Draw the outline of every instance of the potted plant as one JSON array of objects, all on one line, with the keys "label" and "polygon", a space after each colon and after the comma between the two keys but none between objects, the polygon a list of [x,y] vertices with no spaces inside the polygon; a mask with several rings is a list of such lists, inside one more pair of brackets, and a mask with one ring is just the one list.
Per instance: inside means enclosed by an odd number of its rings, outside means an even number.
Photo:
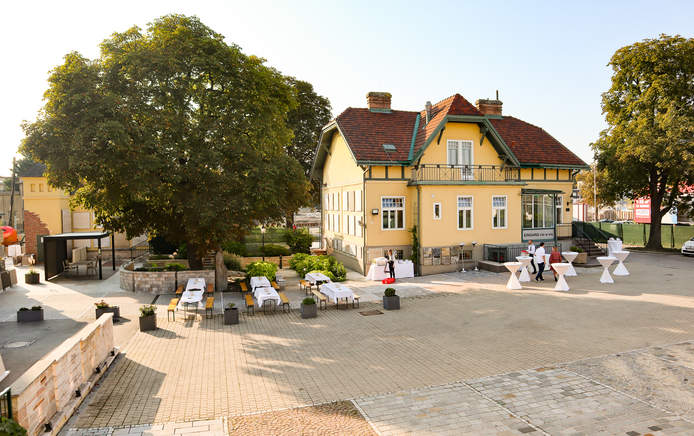
[{"label": "potted plant", "polygon": [[95,311],[95,316],[97,320],[102,314],[107,313],[113,313],[113,320],[117,322],[120,318],[119,306],[111,306],[102,299],[102,300],[94,304],[96,308]]},{"label": "potted plant", "polygon": [[225,306],[224,311],[224,325],[230,325],[239,324],[239,313],[237,308],[236,308],[234,303],[230,303]]},{"label": "potted plant", "polygon": [[29,272],[25,274],[25,283],[28,284],[39,284],[39,281],[40,277],[39,273],[32,268]]},{"label": "potted plant", "polygon": [[574,261],[571,263],[578,264],[586,264],[587,262],[587,254],[581,247],[575,246],[571,246],[569,251],[577,252],[578,254]]},{"label": "potted plant", "polygon": [[153,330],[157,329],[156,322],[156,306],[152,305],[144,305],[140,307],[139,327],[141,332]]},{"label": "potted plant", "polygon": [[307,297],[302,300],[301,305],[301,318],[313,318],[317,316],[317,306],[315,300],[311,297]]},{"label": "potted plant", "polygon": [[42,306],[34,306],[30,309],[25,307],[21,307],[17,312],[17,322],[27,322],[44,321],[44,312]]},{"label": "potted plant", "polygon": [[383,306],[385,310],[396,310],[400,309],[400,301],[399,296],[396,295],[396,290],[390,287],[385,289],[383,300]]}]

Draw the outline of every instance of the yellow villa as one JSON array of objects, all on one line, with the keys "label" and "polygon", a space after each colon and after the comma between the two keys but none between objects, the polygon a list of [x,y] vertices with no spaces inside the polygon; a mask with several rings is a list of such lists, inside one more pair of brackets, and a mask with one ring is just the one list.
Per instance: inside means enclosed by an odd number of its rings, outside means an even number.
[{"label": "yellow villa", "polygon": [[464,254],[469,257],[474,242],[474,256],[481,260],[485,254],[484,246],[520,245],[530,239],[538,241],[555,241],[571,238],[571,195],[576,174],[588,165],[543,129],[511,116],[502,115],[502,102],[497,100],[478,100],[474,106],[458,93],[434,105],[428,102],[422,112],[391,110],[391,94],[371,91],[367,96],[367,108],[348,108],[323,129],[313,165],[313,176],[321,182],[322,246],[350,267],[365,274],[371,262],[391,248],[399,258],[412,258],[413,232],[419,243],[418,264],[421,275],[458,270]]}]

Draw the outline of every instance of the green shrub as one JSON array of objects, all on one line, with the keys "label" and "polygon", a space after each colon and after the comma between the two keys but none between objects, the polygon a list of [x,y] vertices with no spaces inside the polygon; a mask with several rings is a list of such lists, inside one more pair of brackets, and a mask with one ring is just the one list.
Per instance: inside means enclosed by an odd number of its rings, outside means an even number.
[{"label": "green shrub", "polygon": [[387,297],[391,297],[396,295],[396,291],[394,288],[390,288],[390,287],[385,289],[384,294]]},{"label": "green shrub", "polygon": [[42,310],[42,306],[38,305],[34,306],[32,306],[31,309],[33,311],[38,311]]},{"label": "green shrub", "polygon": [[289,265],[291,269],[296,270],[296,267],[298,263],[304,261],[308,258],[310,257],[310,255],[303,253],[297,253],[292,256],[292,257],[289,262]]},{"label": "green shrub", "polygon": [[328,277],[332,281],[336,281],[336,277],[335,276],[331,271],[327,270],[313,270],[308,272],[315,273],[321,273]]},{"label": "green shrub", "polygon": [[235,307],[235,303],[228,303],[225,307],[226,310],[230,310],[234,308]]},{"label": "green shrub", "polygon": [[166,254],[153,254],[148,258],[151,260],[165,260],[170,259],[170,255]]},{"label": "green shrub", "polygon": [[14,420],[4,417],[0,417],[0,435],[7,436],[23,436],[27,435],[27,431],[16,422]]},{"label": "green shrub", "polygon": [[248,277],[264,276],[268,278],[268,280],[274,280],[278,266],[272,263],[259,261],[260,262],[253,262],[247,266],[246,271]]},{"label": "green shrub", "polygon": [[240,261],[237,257],[229,253],[224,253],[223,255],[224,259],[224,263],[227,269],[233,271],[242,271]]},{"label": "green shrub", "polygon": [[311,297],[306,297],[302,300],[302,304],[305,305],[314,305],[316,304],[315,300]]},{"label": "green shrub", "polygon": [[331,278],[332,281],[340,282],[346,280],[346,269],[343,264],[337,261],[334,257],[325,255],[317,256],[313,256],[302,254],[295,254],[290,262],[290,267],[295,270],[300,277],[304,277],[309,272],[317,271],[322,273]]},{"label": "green shrub", "polygon": [[291,254],[290,249],[281,245],[273,244],[267,244],[260,247],[260,252],[266,256],[287,256]]},{"label": "green shrub", "polygon": [[285,240],[293,253],[309,253],[313,238],[307,229],[287,229],[285,236]]},{"label": "green shrub", "polygon": [[242,242],[230,240],[223,243],[222,246],[223,251],[243,257],[246,257],[248,254],[246,245]]},{"label": "green shrub", "polygon": [[177,250],[178,244],[167,240],[161,236],[153,236],[149,241],[151,249],[154,254],[168,254],[172,253]]},{"label": "green shrub", "polygon": [[17,310],[19,311],[27,311],[30,309],[26,307],[22,307]]},{"label": "green shrub", "polygon": [[571,246],[570,248],[570,252],[571,251],[579,253],[582,253],[583,251],[584,250],[580,247],[576,246]]},{"label": "green shrub", "polygon": [[140,307],[140,317],[151,316],[149,315],[154,315],[156,311],[156,306],[154,305],[144,305]]},{"label": "green shrub", "polygon": [[185,243],[182,243],[178,248],[176,251],[176,255],[174,257],[177,259],[187,259],[187,247]]},{"label": "green shrub", "polygon": [[170,264],[166,264],[165,269],[169,271],[181,271],[189,269],[184,265],[179,263],[168,263]]}]

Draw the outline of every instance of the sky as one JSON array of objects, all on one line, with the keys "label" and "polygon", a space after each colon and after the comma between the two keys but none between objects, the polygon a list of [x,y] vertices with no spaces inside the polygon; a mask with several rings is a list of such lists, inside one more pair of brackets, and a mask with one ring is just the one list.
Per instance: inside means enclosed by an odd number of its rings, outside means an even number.
[{"label": "sky", "polygon": [[412,2],[400,1],[260,1],[155,1],[151,0],[107,2],[65,0],[60,2],[25,1],[3,4],[3,23],[0,30],[4,60],[0,72],[0,84],[3,103],[0,107],[0,175],[9,175],[12,160],[23,137],[22,120],[36,120],[51,69],[62,63],[64,54],[74,50],[90,58],[99,57],[99,43],[115,32],[121,32],[135,25],[144,28],[155,18],[172,13],[193,15],[247,53],[266,58],[268,64],[284,73],[312,83],[318,93],[330,98],[335,116],[348,107],[365,107],[367,91],[390,91],[393,109],[421,110],[428,99],[434,103],[458,92],[473,103],[480,98],[493,98],[498,89],[505,113],[542,127],[587,162],[593,160],[590,145],[606,126],[600,108],[601,93],[610,87],[611,69],[606,65],[617,48],[648,38],[656,38],[662,33],[694,37],[694,1],[585,1],[577,2],[501,1],[497,2],[465,1]]}]

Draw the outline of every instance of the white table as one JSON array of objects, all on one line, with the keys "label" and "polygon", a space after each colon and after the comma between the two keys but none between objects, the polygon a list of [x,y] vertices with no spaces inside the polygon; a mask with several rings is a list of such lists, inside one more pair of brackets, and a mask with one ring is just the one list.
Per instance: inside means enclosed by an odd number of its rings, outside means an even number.
[{"label": "white table", "polygon": [[522,264],[519,262],[505,262],[504,265],[508,269],[510,273],[510,277],[505,288],[514,290],[523,289],[516,275],[516,272]]},{"label": "white table", "polygon": [[558,275],[558,279],[556,284],[554,290],[559,291],[569,291],[569,287],[564,277],[570,266],[570,263],[554,263],[550,265]]},{"label": "white table", "polygon": [[272,287],[270,282],[267,277],[263,276],[257,276],[255,277],[251,277],[250,282],[252,291],[256,289],[256,288],[267,287]]},{"label": "white table", "polygon": [[577,276],[577,274],[572,264],[572,263],[578,255],[578,252],[573,252],[569,251],[571,252],[563,252],[561,253],[564,258],[565,258],[569,265],[569,267],[566,272],[564,276]]},{"label": "white table", "polygon": [[612,273],[617,276],[628,276],[630,273],[626,268],[623,262],[629,256],[629,251],[619,250],[611,252],[612,254],[619,262],[619,263]]},{"label": "white table", "polygon": [[[410,278],[414,277],[414,263],[410,260],[396,260],[394,265],[395,267],[395,279],[406,278]],[[367,279],[371,280],[380,281],[391,276],[388,272],[388,265],[377,265],[376,263],[372,263],[369,268]]]},{"label": "white table", "polygon": [[354,293],[351,289],[343,285],[337,283],[329,282],[331,283],[326,283],[321,287],[320,292],[326,295],[327,297],[332,299],[335,304],[339,304],[339,300],[343,298],[350,301],[353,301]]},{"label": "white table", "polygon": [[607,242],[608,257],[610,256],[614,256],[614,252],[617,251],[622,251],[623,242],[619,239],[609,238]]},{"label": "white table", "polygon": [[527,268],[532,258],[529,256],[517,256],[516,258],[521,264],[521,272],[519,276],[519,281],[522,282],[529,282],[530,280],[529,272],[528,272]]},{"label": "white table", "polygon": [[259,287],[254,289],[253,293],[255,297],[258,302],[258,307],[262,307],[264,302],[270,300],[275,300],[275,306],[279,305],[280,298],[278,293],[276,292],[274,288],[270,287]]},{"label": "white table", "polygon": [[321,273],[317,272],[312,272],[314,273],[307,273],[304,279],[308,281],[312,284],[316,284],[319,282],[327,283],[325,282],[331,282],[331,279],[325,275]]},{"label": "white table", "polygon": [[613,262],[617,260],[615,257],[609,256],[601,256],[596,258],[603,267],[603,271],[600,280],[601,283],[614,283],[614,282],[609,272],[608,268]]},{"label": "white table", "polygon": [[199,289],[204,291],[206,288],[206,283],[204,278],[190,278],[187,282],[185,290]]}]

